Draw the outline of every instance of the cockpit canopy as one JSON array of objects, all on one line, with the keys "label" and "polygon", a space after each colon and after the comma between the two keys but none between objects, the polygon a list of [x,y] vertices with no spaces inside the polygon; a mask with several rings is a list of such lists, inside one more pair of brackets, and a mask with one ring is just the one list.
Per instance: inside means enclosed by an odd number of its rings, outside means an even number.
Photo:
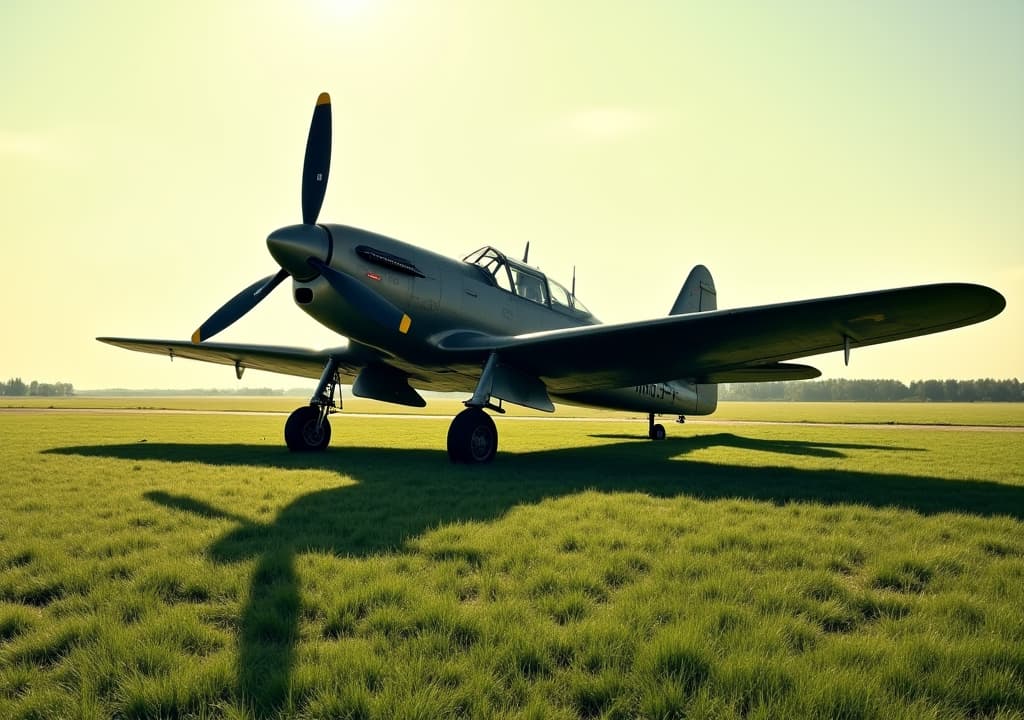
[{"label": "cockpit canopy", "polygon": [[511,259],[493,247],[486,246],[464,257],[464,262],[477,266],[498,287],[526,299],[576,317],[591,316],[590,312],[575,295],[537,269]]}]

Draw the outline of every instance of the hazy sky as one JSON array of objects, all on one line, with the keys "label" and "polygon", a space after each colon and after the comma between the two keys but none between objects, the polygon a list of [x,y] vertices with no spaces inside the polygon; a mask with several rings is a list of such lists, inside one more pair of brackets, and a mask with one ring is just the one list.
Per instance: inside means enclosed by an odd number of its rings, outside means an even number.
[{"label": "hazy sky", "polygon": [[[3,325],[0,376],[72,381],[78,388],[235,386],[233,369],[130,353],[94,342],[95,335],[183,338],[235,292],[277,269],[264,244],[269,231],[300,220],[300,173],[309,118],[319,91],[332,93],[335,134],[332,176],[320,220],[360,226],[459,257],[486,243],[518,255],[531,240],[531,261],[567,283],[576,264],[578,295],[606,322],[665,315],[692,264],[710,266],[723,308],[931,282],[966,281],[988,284],[1007,296],[1008,310],[984,325],[854,352],[851,368],[837,355],[810,359],[830,377],[1023,377],[1024,352],[1024,2],[1006,1],[749,2],[443,1],[142,2],[9,0],[0,4],[0,215]],[[340,343],[279,291],[217,340],[322,347]],[[292,387],[294,379],[250,372],[243,384]]]}]

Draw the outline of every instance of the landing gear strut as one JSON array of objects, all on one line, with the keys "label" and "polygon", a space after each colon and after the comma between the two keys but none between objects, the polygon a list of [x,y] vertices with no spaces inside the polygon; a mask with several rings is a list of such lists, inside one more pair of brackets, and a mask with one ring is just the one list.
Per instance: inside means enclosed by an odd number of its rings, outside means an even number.
[{"label": "landing gear strut", "polygon": [[454,463],[481,464],[492,462],[496,454],[498,443],[497,429],[492,419],[482,408],[488,408],[504,414],[504,409],[491,403],[490,389],[492,385],[497,356],[492,352],[484,367],[473,396],[465,402],[467,407],[454,418],[449,428],[447,439],[447,447],[450,460]]},{"label": "landing gear strut", "polygon": [[654,424],[655,414],[653,413],[648,413],[649,427],[649,438],[653,440],[664,440],[666,437],[666,432],[664,426],[660,424]]},{"label": "landing gear strut", "polygon": [[284,433],[287,446],[292,452],[314,452],[323,451],[328,446],[331,436],[331,427],[327,416],[340,407],[340,392],[338,405],[333,399],[340,382],[337,359],[332,357],[328,360],[318,385],[308,405],[298,408],[291,413],[285,425]]}]

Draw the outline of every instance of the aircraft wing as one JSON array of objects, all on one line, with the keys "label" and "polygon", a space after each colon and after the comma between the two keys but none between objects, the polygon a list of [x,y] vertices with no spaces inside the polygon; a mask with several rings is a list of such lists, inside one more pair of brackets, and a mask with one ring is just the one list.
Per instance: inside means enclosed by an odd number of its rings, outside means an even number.
[{"label": "aircraft wing", "polygon": [[760,306],[663,317],[647,321],[579,327],[513,336],[496,336],[470,332],[454,333],[438,342],[438,346],[463,357],[483,358],[496,349],[500,363],[541,379],[549,391],[557,394],[628,386],[678,379],[706,382],[737,375],[736,371],[761,368],[767,371],[780,361],[843,350],[847,341],[854,348],[938,332],[980,322],[998,314],[1006,305],[1002,295],[988,287],[966,284],[936,284]]},{"label": "aircraft wing", "polygon": [[365,353],[359,349],[348,347],[319,350],[274,346],[205,342],[197,344],[190,341],[107,337],[98,337],[99,341],[125,349],[167,356],[171,358],[183,358],[244,368],[250,368],[289,375],[319,379],[330,356],[338,357],[341,363],[340,369],[343,379],[351,382],[362,367],[366,365]]}]

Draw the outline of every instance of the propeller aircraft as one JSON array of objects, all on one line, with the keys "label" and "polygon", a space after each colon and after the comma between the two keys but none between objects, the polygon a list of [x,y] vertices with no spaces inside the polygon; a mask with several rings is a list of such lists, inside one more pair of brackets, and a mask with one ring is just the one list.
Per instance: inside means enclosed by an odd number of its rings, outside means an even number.
[{"label": "propeller aircraft", "polygon": [[[1003,296],[986,286],[958,283],[934,284],[719,311],[715,286],[709,271],[699,264],[690,272],[667,316],[633,322],[602,325],[575,295],[575,277],[569,290],[527,263],[528,251],[521,262],[492,247],[483,247],[458,261],[401,241],[353,227],[318,222],[330,170],[332,133],[330,97],[324,92],[317,99],[306,144],[301,191],[302,223],[281,228],[269,234],[266,245],[280,270],[242,290],[207,319],[188,341],[102,337],[97,340],[126,349],[233,366],[239,379],[246,368],[320,379],[309,403],[292,412],[284,426],[285,443],[293,451],[322,451],[331,439],[329,415],[339,409],[341,383],[351,384],[352,395],[409,406],[424,407],[425,401],[416,389],[469,393],[465,409],[455,416],[447,433],[447,451],[452,462],[487,463],[495,457],[499,441],[495,423],[485,410],[504,413],[503,401],[550,412],[554,401],[647,413],[649,438],[664,439],[666,429],[655,421],[655,415],[708,415],[717,409],[717,384],[818,378],[818,369],[788,360],[842,350],[848,363],[851,349],[949,330],[993,318],[1006,306]],[[318,351],[291,347],[211,342],[211,338],[238,320],[290,277],[294,302],[317,321],[348,339],[348,344]]]}]

